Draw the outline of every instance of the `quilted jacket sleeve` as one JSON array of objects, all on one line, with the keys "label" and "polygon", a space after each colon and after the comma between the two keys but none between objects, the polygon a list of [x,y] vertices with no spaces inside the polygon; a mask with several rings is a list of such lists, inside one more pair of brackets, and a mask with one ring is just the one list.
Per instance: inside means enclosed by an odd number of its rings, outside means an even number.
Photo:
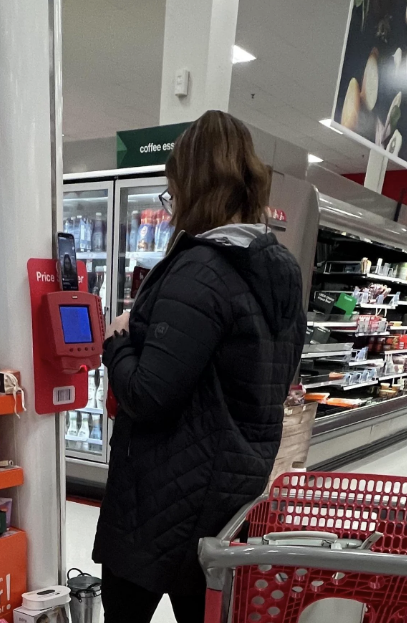
[{"label": "quilted jacket sleeve", "polygon": [[227,289],[213,270],[207,266],[196,262],[183,262],[177,270],[175,266],[163,281],[153,308],[151,319],[141,355],[137,356],[128,336],[120,336],[109,343],[104,355],[104,362],[107,367],[113,392],[121,407],[135,422],[142,424],[160,424],[178,417],[187,403],[201,375],[211,359],[227,328],[231,322],[231,310]]}]

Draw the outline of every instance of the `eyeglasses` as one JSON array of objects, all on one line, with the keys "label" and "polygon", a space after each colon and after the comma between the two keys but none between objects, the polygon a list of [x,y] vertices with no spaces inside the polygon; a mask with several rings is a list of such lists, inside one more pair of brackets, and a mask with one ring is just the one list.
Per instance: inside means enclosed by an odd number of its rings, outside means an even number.
[{"label": "eyeglasses", "polygon": [[159,199],[164,209],[172,216],[173,210],[172,204],[173,198],[173,197],[169,192],[168,188],[159,195]]}]

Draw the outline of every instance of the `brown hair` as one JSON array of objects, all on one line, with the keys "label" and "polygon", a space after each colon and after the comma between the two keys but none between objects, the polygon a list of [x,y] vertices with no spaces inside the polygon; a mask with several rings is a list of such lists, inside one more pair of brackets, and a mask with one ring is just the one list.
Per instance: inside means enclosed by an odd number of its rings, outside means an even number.
[{"label": "brown hair", "polygon": [[175,227],[175,235],[182,229],[193,236],[229,223],[236,219],[243,223],[260,223],[263,219],[268,200],[269,172],[266,167],[256,155],[250,133],[243,123],[229,114],[219,111],[208,111],[190,126],[178,139],[166,165],[166,172],[174,197],[174,209],[172,222]]}]

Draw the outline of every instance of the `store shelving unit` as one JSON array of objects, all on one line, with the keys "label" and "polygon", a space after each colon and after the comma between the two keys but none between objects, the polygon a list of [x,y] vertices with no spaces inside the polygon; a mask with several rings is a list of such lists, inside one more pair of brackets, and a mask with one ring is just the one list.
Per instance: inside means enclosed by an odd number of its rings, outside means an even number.
[{"label": "store shelving unit", "polygon": [[21,393],[18,393],[15,399],[12,394],[0,395],[0,415],[9,415],[15,413],[15,412],[20,413],[23,411],[22,398]]},{"label": "store shelving unit", "polygon": [[[82,245],[81,240],[76,239],[76,259],[85,263],[88,279],[88,288],[91,293],[100,295],[107,325],[112,320],[111,309],[111,283],[113,231],[113,181],[107,181],[89,182],[64,185],[63,206],[64,229],[78,222],[79,216],[85,218],[94,228],[97,218],[101,219],[103,234],[103,243],[100,239],[96,244],[94,238],[86,239],[86,245]],[[95,461],[102,464],[107,462],[108,446],[108,427],[107,418],[103,408],[88,407],[67,413],[65,436],[67,457]],[[104,384],[103,369],[99,369],[99,382],[95,388],[95,371],[89,373],[89,404],[97,400],[96,393],[102,393],[103,399],[99,397],[99,401],[105,403],[106,388]],[[90,436],[94,427],[100,428],[101,439],[92,439],[92,452],[89,448],[88,437],[78,436],[84,422],[88,427]],[[74,424],[72,432],[71,423],[71,415]]]},{"label": "store shelving unit", "polygon": [[[314,347],[317,352],[303,352],[301,372],[305,391],[329,393],[331,397],[340,399],[345,392],[363,402],[363,410],[377,404],[383,414],[386,409],[386,396],[379,389],[382,382],[394,383],[407,377],[407,372],[386,374],[381,370],[381,377],[365,382],[347,383],[343,380],[313,382],[313,376],[325,377],[332,372],[345,374],[355,370],[369,369],[373,366],[383,369],[386,356],[403,356],[407,354],[407,347],[395,349],[389,343],[380,345],[382,352],[378,352],[379,345],[371,345],[373,340],[397,339],[398,333],[402,336],[407,330],[407,325],[392,326],[390,322],[402,319],[407,300],[400,300],[395,305],[390,298],[400,291],[402,299],[407,299],[407,280],[374,272],[366,273],[357,270],[364,257],[371,259],[373,266],[378,258],[384,258],[383,262],[391,264],[405,263],[407,258],[407,239],[406,235],[406,250],[397,249],[372,242],[347,236],[327,228],[320,230],[319,238],[320,246],[317,245],[316,266],[326,266],[325,270],[314,270],[313,292],[342,293],[350,294],[357,285],[362,290],[370,284],[382,283],[390,288],[393,283],[396,287],[382,303],[372,302],[358,304],[351,318],[326,317],[316,318],[312,305],[313,293],[311,294],[310,307],[313,317],[307,321],[308,328],[317,327],[330,331],[329,345]],[[363,332],[358,329],[358,315],[370,315],[381,316],[388,321],[388,325],[384,330],[375,332]],[[333,418],[332,423],[338,414],[346,412],[346,408],[337,408],[329,409],[329,405],[322,404],[316,418]],[[367,359],[359,360],[355,359],[355,352],[367,346],[372,349]],[[340,351],[341,344],[353,342],[353,351]],[[352,418],[357,416],[358,407],[352,410]],[[338,344],[338,350],[332,351],[334,342]]]},{"label": "store shelving unit", "polygon": [[0,490],[7,489],[23,485],[24,481],[24,475],[22,467],[17,467],[0,468]]}]

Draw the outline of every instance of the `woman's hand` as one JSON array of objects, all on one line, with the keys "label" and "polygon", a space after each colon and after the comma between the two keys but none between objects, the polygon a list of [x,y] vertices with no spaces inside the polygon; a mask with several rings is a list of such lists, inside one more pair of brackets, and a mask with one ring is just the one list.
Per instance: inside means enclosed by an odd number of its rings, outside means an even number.
[{"label": "woman's hand", "polygon": [[116,331],[120,334],[123,330],[127,332],[129,331],[129,324],[130,312],[124,312],[123,314],[115,318],[111,324],[106,328],[105,339],[112,337]]}]

